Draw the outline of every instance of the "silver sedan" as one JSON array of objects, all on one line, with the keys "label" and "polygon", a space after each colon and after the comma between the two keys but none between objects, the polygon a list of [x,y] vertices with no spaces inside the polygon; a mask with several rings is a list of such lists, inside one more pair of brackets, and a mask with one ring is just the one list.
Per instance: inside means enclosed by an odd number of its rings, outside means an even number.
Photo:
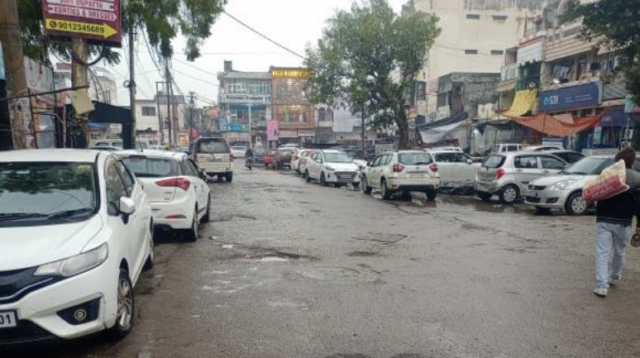
[{"label": "silver sedan", "polygon": [[570,166],[559,175],[540,178],[530,182],[528,188],[525,198],[525,203],[536,208],[539,213],[547,213],[554,209],[562,210],[571,215],[581,215],[586,213],[589,207],[585,200],[582,197],[582,190],[586,182],[590,179],[598,175],[606,168],[614,163],[613,157],[608,156],[596,156],[592,157],[587,157]]}]

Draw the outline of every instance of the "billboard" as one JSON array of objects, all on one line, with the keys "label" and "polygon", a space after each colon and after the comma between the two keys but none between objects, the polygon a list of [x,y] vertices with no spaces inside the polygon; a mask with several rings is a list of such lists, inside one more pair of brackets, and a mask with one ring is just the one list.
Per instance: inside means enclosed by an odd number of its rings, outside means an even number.
[{"label": "billboard", "polygon": [[276,120],[271,120],[267,121],[267,140],[271,141],[275,141],[279,140],[280,136],[279,131],[279,122]]},{"label": "billboard", "polygon": [[81,38],[90,43],[102,44],[106,46],[121,47],[121,23],[120,0],[42,0],[42,11],[45,28],[49,36],[66,39],[75,38]]}]

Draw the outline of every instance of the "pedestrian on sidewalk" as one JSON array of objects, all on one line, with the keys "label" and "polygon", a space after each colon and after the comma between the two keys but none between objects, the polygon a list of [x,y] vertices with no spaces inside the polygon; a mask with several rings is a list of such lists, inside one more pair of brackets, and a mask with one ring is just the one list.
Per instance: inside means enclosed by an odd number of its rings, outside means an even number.
[{"label": "pedestrian on sidewalk", "polygon": [[[614,161],[624,160],[626,167],[626,182],[630,190],[608,199],[597,202],[596,237],[596,273],[597,287],[593,291],[595,295],[603,298],[607,296],[610,286],[614,286],[621,280],[626,248],[630,239],[633,216],[640,219],[640,203],[637,203],[636,189],[640,189],[640,174],[632,169],[635,162],[636,154],[632,148],[628,147],[618,152]],[[610,274],[609,269],[609,260],[613,250],[612,269]],[[640,233],[640,230],[636,224],[636,233]]]}]

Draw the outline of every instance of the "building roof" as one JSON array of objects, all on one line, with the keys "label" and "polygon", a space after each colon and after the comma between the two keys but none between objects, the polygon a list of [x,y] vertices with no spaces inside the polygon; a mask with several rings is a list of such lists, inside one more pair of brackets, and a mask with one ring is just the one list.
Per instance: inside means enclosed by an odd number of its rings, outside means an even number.
[{"label": "building roof", "polygon": [[234,71],[232,72],[226,72],[222,73],[217,77],[220,79],[250,79],[267,80],[271,80],[270,72],[244,72]]},{"label": "building roof", "polygon": [[96,150],[76,149],[31,149],[29,150],[16,150],[0,152],[0,162],[76,162],[91,163],[95,162],[97,157],[101,152]]}]

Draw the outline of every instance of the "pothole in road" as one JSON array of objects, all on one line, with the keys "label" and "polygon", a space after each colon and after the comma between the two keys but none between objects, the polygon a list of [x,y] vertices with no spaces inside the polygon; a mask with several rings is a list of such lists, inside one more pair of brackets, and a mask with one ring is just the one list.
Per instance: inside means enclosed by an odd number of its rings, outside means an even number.
[{"label": "pothole in road", "polygon": [[380,279],[379,273],[367,268],[360,270],[348,267],[340,266],[315,266],[299,270],[294,274],[298,277],[318,281],[336,282],[345,281],[374,282]]},{"label": "pothole in road", "polygon": [[313,261],[318,260],[314,257],[308,256],[295,253],[285,252],[275,250],[275,251],[266,252],[247,256],[247,259],[252,260],[256,260],[260,262],[277,262],[300,261]]},{"label": "pothole in road", "polygon": [[378,256],[381,254],[379,252],[361,251],[354,251],[349,253],[348,252],[347,256],[352,257],[373,257]]},{"label": "pothole in road", "polygon": [[371,232],[367,234],[362,236],[353,237],[352,240],[369,241],[378,242],[388,244],[394,244],[398,242],[407,238],[407,235],[399,234],[375,233]]}]

